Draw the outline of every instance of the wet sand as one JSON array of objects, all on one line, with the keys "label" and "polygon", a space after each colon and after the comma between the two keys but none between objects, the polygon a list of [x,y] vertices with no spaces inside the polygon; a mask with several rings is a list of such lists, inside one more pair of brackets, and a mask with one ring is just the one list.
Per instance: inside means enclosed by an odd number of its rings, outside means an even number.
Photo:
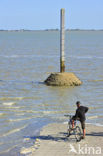
[{"label": "wet sand", "polygon": [[[34,145],[28,149],[22,149],[21,152],[25,152],[24,153],[29,155],[30,156],[65,156],[72,155],[70,156],[81,155],[85,155],[89,156],[93,155],[93,156],[97,155],[102,156],[103,154],[103,126],[97,126],[89,124],[86,124],[86,128],[87,132],[86,137],[85,139],[80,141],[81,142],[76,142],[75,137],[76,136],[72,135],[68,138],[66,137],[67,131],[67,124],[61,123],[54,123],[46,126],[41,130],[40,135],[41,136],[38,136]],[[70,150],[74,149],[73,150],[73,151]]]}]

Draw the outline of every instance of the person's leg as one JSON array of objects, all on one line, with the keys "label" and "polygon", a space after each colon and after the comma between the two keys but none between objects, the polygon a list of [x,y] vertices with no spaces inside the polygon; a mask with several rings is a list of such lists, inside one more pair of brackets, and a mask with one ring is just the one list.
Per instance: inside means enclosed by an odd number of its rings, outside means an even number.
[{"label": "person's leg", "polygon": [[83,140],[85,137],[86,132],[85,127],[85,121],[83,121],[82,120],[81,125],[83,132]]},{"label": "person's leg", "polygon": [[72,129],[74,129],[74,120],[72,120]]},{"label": "person's leg", "polygon": [[86,131],[87,130],[83,129],[83,138],[85,138],[85,135]]}]

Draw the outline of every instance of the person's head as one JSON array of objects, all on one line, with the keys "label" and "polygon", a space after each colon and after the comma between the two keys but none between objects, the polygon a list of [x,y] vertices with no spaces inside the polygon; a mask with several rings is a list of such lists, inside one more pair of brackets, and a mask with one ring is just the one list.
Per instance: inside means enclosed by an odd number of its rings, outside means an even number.
[{"label": "person's head", "polygon": [[80,101],[77,101],[76,103],[77,107],[80,107]]}]

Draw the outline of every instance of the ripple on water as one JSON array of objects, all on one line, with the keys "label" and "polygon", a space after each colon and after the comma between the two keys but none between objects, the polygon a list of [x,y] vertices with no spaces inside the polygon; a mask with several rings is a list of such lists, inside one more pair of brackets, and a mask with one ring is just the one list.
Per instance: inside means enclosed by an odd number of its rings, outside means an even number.
[{"label": "ripple on water", "polygon": [[0,97],[0,100],[4,101],[11,100],[22,100],[26,97]]},{"label": "ripple on water", "polygon": [[1,117],[7,114],[5,113],[0,113],[0,117]]},{"label": "ripple on water", "polygon": [[99,82],[103,81],[103,79],[99,79],[95,80],[88,80],[88,82]]},{"label": "ripple on water", "polygon": [[5,137],[15,133],[18,132],[27,127],[27,124],[23,126],[15,129],[10,130],[7,132],[1,135],[0,134],[0,138],[3,137]]}]

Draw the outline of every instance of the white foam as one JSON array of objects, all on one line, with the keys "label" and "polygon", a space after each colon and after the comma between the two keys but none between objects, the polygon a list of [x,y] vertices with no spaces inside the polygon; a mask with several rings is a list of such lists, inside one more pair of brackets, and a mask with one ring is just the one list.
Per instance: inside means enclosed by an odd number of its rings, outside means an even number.
[{"label": "white foam", "polygon": [[18,107],[13,106],[15,107],[11,106],[6,106],[5,109],[13,109],[9,111],[12,111],[17,112],[17,109],[20,111],[19,109],[22,107],[16,106]]},{"label": "white foam", "polygon": [[28,148],[23,147],[20,152],[22,154],[28,154],[34,152],[35,150],[34,146],[32,146]]},{"label": "white foam", "polygon": [[3,103],[3,105],[10,106],[15,105],[13,104],[17,104],[14,102],[7,102]]}]

